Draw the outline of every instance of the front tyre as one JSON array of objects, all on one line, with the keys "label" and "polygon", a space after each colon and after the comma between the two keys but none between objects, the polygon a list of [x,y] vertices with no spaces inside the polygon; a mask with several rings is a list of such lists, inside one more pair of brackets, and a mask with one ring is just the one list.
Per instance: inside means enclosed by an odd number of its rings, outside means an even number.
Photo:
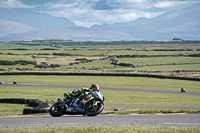
[{"label": "front tyre", "polygon": [[59,117],[65,114],[66,107],[64,106],[59,106],[59,105],[58,101],[57,103],[53,104],[50,109],[49,112],[52,117]]},{"label": "front tyre", "polygon": [[88,107],[90,106],[86,107],[85,112],[84,114],[88,116],[95,116],[99,114],[103,111],[104,107],[105,106],[101,103],[99,103],[94,107]]}]

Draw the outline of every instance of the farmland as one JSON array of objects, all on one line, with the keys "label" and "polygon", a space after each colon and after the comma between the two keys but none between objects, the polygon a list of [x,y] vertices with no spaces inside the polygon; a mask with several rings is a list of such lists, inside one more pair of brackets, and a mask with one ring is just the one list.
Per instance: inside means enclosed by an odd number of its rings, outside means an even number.
[{"label": "farmland", "polygon": [[[24,84],[39,84],[60,85],[83,86],[88,86],[92,83],[97,83],[102,87],[136,88],[154,90],[170,90],[179,92],[182,87],[186,88],[187,91],[196,92],[200,92],[199,88],[200,68],[200,53],[199,49],[200,43],[190,43],[186,44],[185,42],[181,44],[177,43],[174,44],[170,42],[169,44],[164,43],[152,43],[147,46],[148,43],[130,44],[132,42],[119,42],[101,42],[85,45],[88,43],[82,42],[70,42],[70,44],[60,41],[43,41],[39,42],[18,42],[0,43],[0,80],[4,83],[11,83],[13,79]],[[180,106],[199,106],[199,96],[182,95],[162,94],[142,92],[134,92],[102,90],[106,98],[106,104],[115,104],[117,100],[117,104],[138,105],[157,105]],[[1,86],[0,92],[1,98],[29,98],[42,100],[53,101],[58,97],[62,97],[62,94],[67,91],[72,91],[72,88],[68,88],[64,89],[60,88],[45,88],[37,87],[33,88],[29,87],[15,87]],[[184,77],[198,80],[197,81],[173,79],[169,77]],[[87,75],[72,76],[73,73],[78,74],[100,74],[97,76],[85,76]],[[22,106],[11,105],[7,108],[14,108],[20,112]],[[149,75],[155,76],[156,75],[167,76],[166,79],[160,78],[150,78]],[[4,114],[6,110],[1,110],[5,116],[12,114]],[[131,109],[140,109],[142,108],[125,107]],[[118,76],[113,76],[108,74],[118,74]],[[134,74],[139,74],[140,76],[134,77]],[[121,74],[125,74],[127,76],[121,76]],[[102,75],[102,74],[107,74],[110,76]],[[115,107],[119,109],[123,107]],[[108,105],[106,108],[110,108]]]},{"label": "farmland", "polygon": [[[52,72],[83,72],[102,73],[117,73],[121,72],[126,73],[133,73],[159,75],[165,75],[169,76],[173,74],[173,75],[183,77],[189,77],[198,78],[200,71],[200,60],[199,43],[189,44],[185,43],[179,44],[180,42],[169,43],[159,42],[150,43],[149,46],[145,46],[149,43],[145,42],[136,44],[136,42],[127,42],[127,44],[124,42],[108,42],[107,43],[108,47],[103,47],[107,42],[99,42],[98,43],[92,42],[74,42],[52,41],[39,41],[37,42],[11,42],[6,45],[4,43],[0,43],[0,49],[1,47],[0,56],[0,72],[23,72],[27,71],[32,72],[45,72],[43,71]],[[87,45],[87,47],[83,47],[80,49],[75,48],[71,49],[65,48],[64,47],[72,46],[72,43],[74,47],[80,47],[83,45]],[[8,49],[9,44],[10,46],[13,49]],[[38,49],[33,49],[39,46],[41,47]],[[27,63],[27,61],[31,62],[33,63]],[[24,45],[24,48],[20,47]]]}]

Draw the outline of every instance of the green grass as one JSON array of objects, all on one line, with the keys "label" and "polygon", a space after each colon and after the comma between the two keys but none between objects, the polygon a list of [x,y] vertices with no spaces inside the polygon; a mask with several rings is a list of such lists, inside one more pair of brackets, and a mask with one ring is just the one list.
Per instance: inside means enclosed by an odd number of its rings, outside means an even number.
[{"label": "green grass", "polygon": [[200,92],[200,82],[198,81],[181,80],[169,79],[148,78],[144,77],[133,77],[113,76],[58,76],[54,75],[50,76],[44,75],[0,75],[0,80],[4,83],[10,83],[14,80],[18,81],[18,83],[42,84],[62,85],[81,86],[89,86],[93,83],[96,83],[100,85],[100,87],[109,87],[130,88],[151,89],[166,90],[171,90],[180,91],[180,90],[183,86],[187,91]]},{"label": "green grass", "polygon": [[176,64],[194,63],[200,63],[200,58],[196,57],[155,57],[153,58],[118,58],[117,60],[121,63],[130,63],[135,65],[135,66],[139,65],[137,66],[146,65],[155,65],[164,64],[166,65],[175,63]]},{"label": "green grass", "polygon": [[3,116],[14,116],[14,115],[18,116],[23,114],[23,110],[25,106],[24,104],[10,104],[0,103],[0,117]]},{"label": "green grass", "polygon": [[111,51],[108,55],[178,55],[183,54],[181,55],[195,54],[199,54],[200,52],[200,51],[146,51],[148,52],[144,51],[140,51],[128,50],[115,50]]},{"label": "green grass", "polygon": [[12,132],[19,133],[56,133],[81,133],[85,132],[90,133],[170,133],[174,132],[179,133],[196,133],[200,132],[200,128],[195,127],[191,128],[186,127],[182,128],[172,127],[149,127],[131,126],[108,126],[104,127],[65,127],[44,127],[26,128],[8,129],[2,129],[1,128],[0,133],[8,133]]},{"label": "green grass", "polygon": [[104,55],[109,51],[107,50],[65,50],[63,51],[62,52],[62,53],[74,55]]},{"label": "green grass", "polygon": [[119,70],[130,71],[128,70],[132,71],[134,70],[149,71],[161,71],[159,72],[165,71],[163,72],[168,71],[174,71],[181,70],[179,71],[184,70],[200,70],[200,64],[192,64],[188,65],[190,64],[186,65],[188,64],[185,64],[181,65],[167,65],[151,66],[143,66],[142,68],[142,66],[134,68],[132,67],[115,67],[111,69],[112,68],[107,68],[102,70]]},{"label": "green grass", "polygon": [[0,65],[0,68],[6,70],[10,68],[15,70],[16,68],[25,69],[29,69],[38,70],[38,69],[33,67],[36,65],[27,64],[29,65],[22,65],[16,64],[18,65]]},{"label": "green grass", "polygon": [[36,46],[37,45],[33,45],[36,43],[28,42],[29,45],[30,43],[31,45],[32,46],[28,45],[21,45],[27,43],[27,42],[23,42],[25,43],[21,42],[20,43],[16,42],[18,43],[14,42],[0,42],[0,49],[3,49],[1,50],[6,49],[30,49],[35,50],[36,49],[51,48],[56,48],[54,47],[42,45],[41,44]]},{"label": "green grass", "polygon": [[20,60],[33,61],[32,57],[28,55],[0,55],[0,60],[9,61],[16,61]]},{"label": "green grass", "polygon": [[107,68],[114,67],[114,65],[112,65],[110,61],[108,60],[110,59],[104,59],[106,60],[101,60],[92,62],[79,64],[66,67],[69,68],[75,68],[73,67],[79,68],[79,69],[84,67],[84,68],[88,69],[93,68],[97,68],[101,69],[105,68],[109,67]]},{"label": "green grass", "polygon": [[129,111],[119,111],[121,112],[116,111],[110,112],[105,112],[101,114],[114,114],[121,115],[130,114],[128,115],[133,114],[167,114],[182,113],[200,113],[200,110],[186,110],[180,109],[182,110],[178,109],[180,110],[173,110],[169,109],[161,110],[156,109],[156,110],[151,109],[149,110],[143,110]]},{"label": "green grass", "polygon": [[4,54],[13,53],[14,54],[25,55],[40,54],[44,54],[49,53],[47,54],[59,53],[59,50],[1,50],[0,53]]}]

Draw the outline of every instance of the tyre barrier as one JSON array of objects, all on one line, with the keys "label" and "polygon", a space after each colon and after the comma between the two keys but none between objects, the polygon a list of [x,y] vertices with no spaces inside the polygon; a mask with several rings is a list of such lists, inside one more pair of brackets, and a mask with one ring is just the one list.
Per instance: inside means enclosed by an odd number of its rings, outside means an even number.
[{"label": "tyre barrier", "polygon": [[13,98],[9,99],[0,99],[0,103],[8,103],[21,104],[27,104],[28,102],[28,100],[27,99],[19,98]]},{"label": "tyre barrier", "polygon": [[43,109],[41,108],[45,108],[49,107],[49,102],[39,101],[37,100],[39,99],[32,99],[16,98],[9,98],[11,99],[3,98],[5,99],[0,99],[0,103],[5,103],[20,104],[26,104],[30,107],[32,107],[35,109],[25,108],[24,107],[23,114],[32,114],[43,113],[47,113],[50,111],[47,109]]},{"label": "tyre barrier", "polygon": [[23,113],[23,115],[29,114],[33,114],[44,113],[48,113],[50,111],[47,109],[36,109],[24,108]]},{"label": "tyre barrier", "polygon": [[0,103],[8,103],[21,104],[28,104],[32,106],[32,105],[35,106],[33,105],[38,106],[37,102],[38,104],[39,102],[38,103],[38,99],[31,99],[17,98],[12,98],[8,99],[6,98],[4,99],[0,99]]}]

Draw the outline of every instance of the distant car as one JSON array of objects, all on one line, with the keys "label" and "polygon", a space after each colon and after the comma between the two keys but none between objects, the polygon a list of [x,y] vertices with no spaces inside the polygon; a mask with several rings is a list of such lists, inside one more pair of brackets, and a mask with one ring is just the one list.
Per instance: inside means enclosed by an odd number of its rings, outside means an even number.
[{"label": "distant car", "polygon": [[17,80],[16,82],[14,79],[13,84],[17,84]]}]

